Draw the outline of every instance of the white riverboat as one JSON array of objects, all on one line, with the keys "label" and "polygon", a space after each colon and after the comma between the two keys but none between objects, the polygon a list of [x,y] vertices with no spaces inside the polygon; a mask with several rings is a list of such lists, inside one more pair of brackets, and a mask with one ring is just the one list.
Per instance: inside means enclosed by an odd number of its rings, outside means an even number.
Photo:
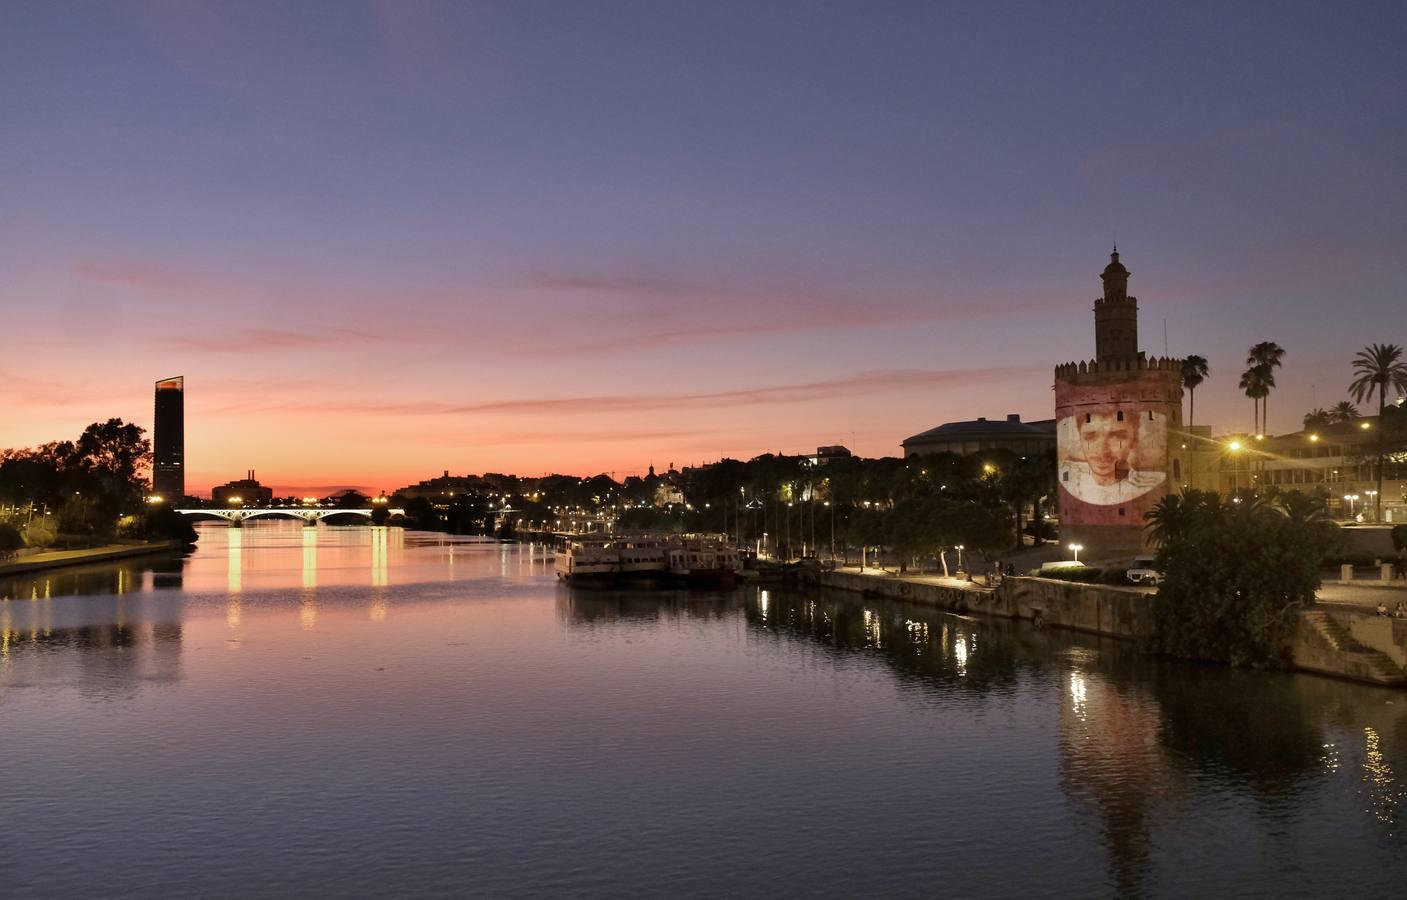
[{"label": "white riverboat", "polygon": [[570,539],[558,550],[554,566],[559,580],[576,584],[628,585],[649,586],[667,579],[677,584],[729,586],[740,576],[743,563],[741,552],[716,537],[692,535],[650,535],[646,534],[592,539]]},{"label": "white riverboat", "polygon": [[554,567],[559,580],[571,583],[613,583],[620,573],[620,555],[613,541],[593,540],[570,540],[557,552]]},{"label": "white riverboat", "polygon": [[719,541],[702,538],[686,537],[670,543],[667,550],[669,574],[674,582],[695,585],[730,586],[738,579],[742,566],[742,559],[738,550]]},{"label": "white riverboat", "polygon": [[668,568],[667,549],[665,542],[661,539],[646,536],[640,537],[623,538],[616,542],[619,565],[619,581],[643,586],[662,582],[666,576]]}]

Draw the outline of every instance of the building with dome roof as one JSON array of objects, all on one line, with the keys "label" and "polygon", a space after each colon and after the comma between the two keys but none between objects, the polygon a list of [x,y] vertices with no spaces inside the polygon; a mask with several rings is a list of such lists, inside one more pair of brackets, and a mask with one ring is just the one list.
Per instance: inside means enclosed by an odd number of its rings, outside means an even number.
[{"label": "building with dome roof", "polygon": [[902,442],[903,456],[911,459],[926,455],[948,453],[964,456],[995,450],[1006,450],[1021,456],[1040,454],[1056,448],[1056,432],[1054,419],[1031,422],[1023,422],[1018,414],[1008,414],[1005,419],[989,420],[983,416],[975,420],[946,423],[906,439]]}]

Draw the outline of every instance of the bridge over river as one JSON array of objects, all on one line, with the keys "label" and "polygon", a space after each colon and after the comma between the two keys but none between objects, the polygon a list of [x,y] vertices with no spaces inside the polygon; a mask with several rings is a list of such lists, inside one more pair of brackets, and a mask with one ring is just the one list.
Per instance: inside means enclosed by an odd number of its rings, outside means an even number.
[{"label": "bridge over river", "polygon": [[[180,514],[192,519],[208,518],[226,521],[233,527],[241,527],[245,521],[261,518],[299,519],[306,526],[315,526],[324,519],[349,516],[372,522],[373,509],[368,509],[286,507],[258,508],[209,509],[205,508],[177,509]],[[390,518],[404,517],[404,510],[400,508],[391,508],[386,510]]]}]

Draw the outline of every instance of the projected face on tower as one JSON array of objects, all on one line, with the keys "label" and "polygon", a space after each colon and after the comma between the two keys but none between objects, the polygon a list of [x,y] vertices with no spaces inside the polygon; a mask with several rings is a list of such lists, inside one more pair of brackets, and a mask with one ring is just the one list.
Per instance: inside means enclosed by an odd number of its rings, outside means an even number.
[{"label": "projected face on tower", "polygon": [[1060,479],[1062,487],[1076,499],[1099,507],[1126,503],[1139,497],[1162,484],[1167,476],[1159,465],[1165,448],[1166,420],[1161,413],[1112,405],[1090,406],[1060,421],[1061,439]]},{"label": "projected face on tower", "polygon": [[1089,414],[1079,428],[1080,445],[1091,476],[1096,485],[1107,487],[1127,478],[1130,470],[1129,457],[1135,445],[1136,435],[1130,423],[1123,421],[1122,413],[1101,412]]}]

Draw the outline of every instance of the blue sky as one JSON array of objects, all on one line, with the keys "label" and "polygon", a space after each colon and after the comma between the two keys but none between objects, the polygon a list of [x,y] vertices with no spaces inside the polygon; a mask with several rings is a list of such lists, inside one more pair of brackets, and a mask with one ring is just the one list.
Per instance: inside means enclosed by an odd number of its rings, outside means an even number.
[{"label": "blue sky", "polygon": [[[37,443],[111,414],[148,422],[153,379],[187,375],[193,479],[220,482],[253,466],[279,484],[389,487],[442,470],[617,471],[843,441],[872,456],[941,421],[987,415],[1051,416],[1050,367],[1093,352],[1091,304],[1116,237],[1142,308],[1143,348],[1174,353],[1208,355],[1214,376],[1198,393],[1197,419],[1228,429],[1249,426],[1251,404],[1234,390],[1246,346],[1270,338],[1289,349],[1270,408],[1271,430],[1289,430],[1309,406],[1342,400],[1352,354],[1368,341],[1406,342],[1407,55],[1400,48],[1407,8],[1399,4],[487,3],[10,4],[0,36],[0,295],[11,351],[2,364],[0,446]],[[300,438],[311,426],[341,446],[330,458]]]}]

